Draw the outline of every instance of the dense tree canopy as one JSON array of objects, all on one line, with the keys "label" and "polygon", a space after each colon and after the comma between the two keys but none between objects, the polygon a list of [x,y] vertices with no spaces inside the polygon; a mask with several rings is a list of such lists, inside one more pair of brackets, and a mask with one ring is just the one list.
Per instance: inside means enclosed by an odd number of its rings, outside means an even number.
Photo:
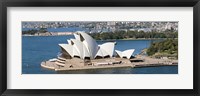
[{"label": "dense tree canopy", "polygon": [[144,38],[148,39],[146,38],[178,38],[178,32],[146,32],[140,31],[142,32],[132,31],[126,31],[128,32],[123,31],[120,31],[116,32],[110,32],[94,33],[89,34],[95,39],[100,40],[115,39],[133,39]]},{"label": "dense tree canopy", "polygon": [[166,39],[168,40],[163,40],[165,41],[151,43],[150,47],[147,49],[147,54],[150,56],[158,54],[161,56],[161,55],[166,56],[173,56],[178,58],[178,39]]}]

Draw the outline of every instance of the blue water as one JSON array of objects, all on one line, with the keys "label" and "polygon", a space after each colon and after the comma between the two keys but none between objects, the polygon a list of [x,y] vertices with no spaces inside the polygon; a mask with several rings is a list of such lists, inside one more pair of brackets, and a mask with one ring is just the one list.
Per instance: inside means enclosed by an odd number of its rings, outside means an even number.
[{"label": "blue water", "polygon": [[[166,66],[156,67],[136,68],[122,68],[102,69],[88,70],[72,71],[68,71],[56,72],[53,70],[46,69],[41,67],[40,65],[42,61],[51,59],[52,58],[56,58],[60,50],[58,44],[63,43],[67,43],[67,39],[74,38],[71,34],[70,36],[23,36],[22,39],[22,74],[54,74],[58,73],[65,74],[76,74],[74,73],[81,74],[177,74],[178,72],[178,66]],[[134,48],[135,50],[134,54],[133,55],[139,54],[140,53],[142,49],[149,47],[151,40],[116,40],[117,44],[115,47],[116,50],[120,50],[122,51],[127,49]],[[99,44],[104,43],[103,41],[98,41]]]},{"label": "blue water", "polygon": [[62,74],[176,74],[178,73],[177,68],[178,70],[178,66],[162,66],[158,67],[148,67],[144,68],[146,67],[142,68],[119,68],[103,69],[97,69],[87,70],[71,71],[61,71],[57,73]]}]

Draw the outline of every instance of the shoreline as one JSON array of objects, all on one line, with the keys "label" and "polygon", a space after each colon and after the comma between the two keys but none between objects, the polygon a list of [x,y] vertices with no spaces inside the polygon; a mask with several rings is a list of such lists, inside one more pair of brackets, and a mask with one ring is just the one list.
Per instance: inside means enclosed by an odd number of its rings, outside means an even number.
[{"label": "shoreline", "polygon": [[144,68],[151,67],[155,67],[168,66],[178,66],[178,63],[174,64],[148,64],[144,65],[146,64],[142,65],[135,65],[134,69],[135,68]]},{"label": "shoreline", "polygon": [[[76,66],[79,65],[78,60],[77,58],[75,64],[73,67],[69,67],[74,64],[72,63],[66,63],[62,65],[57,62],[44,61],[41,63],[41,67],[54,70],[57,71],[62,71],[79,70],[83,70],[98,69],[115,68],[122,68],[126,67],[133,68],[142,68],[151,67],[168,66],[178,66],[178,60],[164,59],[158,59],[147,57],[142,57],[142,59],[139,55],[138,57],[128,60],[119,58],[114,58],[106,59],[103,61],[102,61],[103,59],[91,61],[92,63],[92,65],[88,66]],[[105,61],[106,61],[110,62],[106,65],[96,65],[98,61],[98,63],[105,63]],[[115,64],[112,62],[119,62],[117,61],[121,61],[124,63]],[[68,60],[68,62],[75,62],[72,60]]]},{"label": "shoreline", "polygon": [[95,40],[98,41],[110,41],[123,40],[125,41],[128,40],[126,41],[131,40],[164,40],[169,38],[139,38],[135,39],[133,38],[131,39],[114,39],[102,40]]},{"label": "shoreline", "polygon": [[[133,38],[131,39],[115,39],[101,40],[95,40],[98,41],[111,41],[122,40],[126,41],[124,40],[164,40],[169,38],[136,38],[138,39]],[[22,37],[46,37],[59,36],[73,36],[70,34],[68,35],[22,35]],[[177,39],[176,37],[175,39]]]},{"label": "shoreline", "polygon": [[142,68],[155,67],[170,66],[178,66],[178,63],[174,64],[164,64],[160,63],[156,64],[146,64],[136,65],[131,63],[129,66],[129,64],[127,65],[123,65],[117,66],[119,65],[115,66],[117,65],[112,66],[114,65],[100,66],[91,67],[93,66],[87,67],[74,68],[68,69],[70,68],[66,69],[62,68],[64,69],[55,69],[54,67],[46,66],[43,64],[41,64],[41,67],[57,71],[70,71],[81,70],[85,70],[98,69],[102,69],[117,68]]},{"label": "shoreline", "polygon": [[172,66],[178,66],[178,64],[151,64],[147,65],[142,65],[128,66],[111,66],[107,67],[109,66],[103,67],[104,66],[100,67],[93,67],[81,68],[67,69],[69,70],[63,69],[55,69],[52,67],[47,67],[49,66],[40,65],[44,68],[46,68],[51,70],[60,71],[72,71],[85,70],[89,70],[102,69],[106,69],[121,68],[142,68],[157,67]]}]

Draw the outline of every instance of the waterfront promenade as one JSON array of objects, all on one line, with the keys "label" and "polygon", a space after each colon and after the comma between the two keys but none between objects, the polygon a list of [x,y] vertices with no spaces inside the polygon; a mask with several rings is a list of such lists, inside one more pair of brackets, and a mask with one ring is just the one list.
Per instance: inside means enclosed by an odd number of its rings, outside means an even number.
[{"label": "waterfront promenade", "polygon": [[[151,58],[147,56],[138,55],[138,56],[132,59],[128,60],[129,59],[119,58],[112,58],[104,59],[91,60],[91,65],[83,66],[80,65],[85,64],[80,60],[76,58],[77,59],[71,59],[71,61],[65,61],[69,63],[62,64],[55,62],[45,61],[41,63],[41,66],[45,68],[51,69],[57,71],[77,70],[95,69],[110,68],[114,68],[131,67],[135,68],[138,67],[146,67],[163,66],[171,66],[178,65],[178,60],[165,59],[161,59]],[[72,64],[73,66],[73,67],[71,66]],[[122,63],[119,63],[120,62]]]},{"label": "waterfront promenade", "polygon": [[[137,58],[135,58],[130,60],[134,66],[135,67],[147,67],[162,66],[171,66],[178,65],[178,60],[165,58],[160,59],[154,58],[148,57],[150,56],[137,55]],[[135,61],[137,62],[134,62]]]}]

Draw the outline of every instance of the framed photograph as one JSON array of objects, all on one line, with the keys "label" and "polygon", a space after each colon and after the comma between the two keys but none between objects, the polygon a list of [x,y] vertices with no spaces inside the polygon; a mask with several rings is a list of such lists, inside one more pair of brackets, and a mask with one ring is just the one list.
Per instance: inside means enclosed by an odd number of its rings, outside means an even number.
[{"label": "framed photograph", "polygon": [[1,2],[1,25],[0,43],[1,48],[0,81],[1,86],[0,95],[13,96],[51,95],[55,96],[70,95],[127,95],[145,96],[149,95],[180,96],[199,96],[199,47],[199,41],[198,37],[199,33],[199,13],[200,5],[199,0],[159,0],[114,0],[116,1],[108,0],[95,1],[89,0],[49,0],[45,1],[41,0],[28,1],[20,0],[7,0]]}]

